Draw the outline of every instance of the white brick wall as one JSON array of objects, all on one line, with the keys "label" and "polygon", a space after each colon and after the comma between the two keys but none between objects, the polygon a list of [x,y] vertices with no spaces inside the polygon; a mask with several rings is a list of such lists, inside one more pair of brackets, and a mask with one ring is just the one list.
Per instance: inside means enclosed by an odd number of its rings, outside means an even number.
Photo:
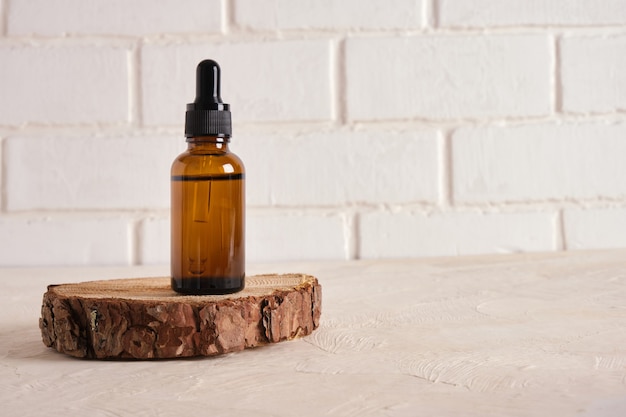
[{"label": "white brick wall", "polygon": [[174,136],[164,137],[111,137],[87,136],[60,137],[54,136],[30,137],[15,136],[5,140],[5,179],[6,200],[5,205],[7,211],[75,209],[95,210],[110,209],[165,209],[169,207],[169,167],[174,158],[182,151],[180,138]]},{"label": "white brick wall", "polygon": [[554,223],[556,215],[549,213],[529,213],[525,212],[511,213],[432,213],[428,214],[407,212],[378,212],[364,214],[360,220],[362,241],[360,251],[362,256],[368,258],[394,258],[466,255],[489,253],[508,253],[526,251],[546,251],[555,249]]},{"label": "white brick wall", "polygon": [[246,237],[247,235],[246,255],[249,261],[303,260],[348,259],[349,243],[346,238],[346,222],[345,215],[334,213],[286,212],[281,210],[270,212],[252,212],[247,217]]},{"label": "white brick wall", "polygon": [[247,194],[248,204],[254,206],[320,206],[335,207],[344,205],[428,202],[434,203],[438,197],[437,176],[437,137],[434,131],[419,131],[387,132],[383,130],[369,131],[326,131],[292,135],[257,133],[248,130],[237,136],[237,142],[231,146],[245,162],[247,171]]},{"label": "white brick wall", "polygon": [[601,26],[626,24],[626,0],[604,0],[600,2],[594,0],[439,0],[439,21],[442,27],[478,27],[501,26],[543,26],[596,25]]},{"label": "white brick wall", "polygon": [[5,9],[6,1],[4,0],[0,0],[0,35],[4,36],[6,33],[6,24],[5,13],[6,15]]},{"label": "white brick wall", "polygon": [[423,3],[428,0],[372,0],[368,1],[356,0],[271,0],[267,1],[249,0],[240,0],[235,2],[234,14],[237,22],[241,27],[256,30],[296,30],[321,29],[330,31],[347,30],[357,30],[386,29],[390,30],[407,29],[418,29],[422,27],[424,18],[422,15]]},{"label": "white brick wall", "polygon": [[142,264],[156,264],[163,263],[165,259],[169,259],[170,255],[170,224],[169,217],[161,218],[147,218],[141,223],[139,233],[139,248],[140,250],[138,262]]},{"label": "white brick wall", "polygon": [[550,68],[551,56],[548,40],[545,35],[463,35],[427,36],[416,36],[381,38],[360,38],[348,39],[346,47],[346,96],[349,118],[357,121],[413,118],[440,119],[541,116],[550,113]]},{"label": "white brick wall", "polygon": [[[601,38],[581,37],[568,37],[562,40],[561,47],[561,60],[563,93],[563,110],[580,113],[608,113],[618,111],[626,111],[626,42],[626,35]],[[626,17],[626,3],[621,14]]]},{"label": "white brick wall", "polygon": [[157,35],[164,33],[217,33],[221,31],[221,0],[160,0],[156,3],[151,0],[10,0],[7,22],[9,35],[40,35],[47,36],[100,34],[130,36]]},{"label": "white brick wall", "polygon": [[74,44],[60,45],[53,43],[32,45],[19,42],[14,44],[8,43],[0,44],[0,102],[0,125],[18,126],[24,124],[116,124],[127,123],[129,115],[127,49],[116,45],[84,45]]},{"label": "white brick wall", "polygon": [[202,43],[187,45],[148,45],[142,48],[141,62],[142,70],[141,84],[144,122],[148,125],[165,125],[180,126],[184,119],[185,103],[192,102],[195,95],[195,65],[204,58],[211,57],[222,66],[222,97],[225,102],[236,106],[231,110],[236,113],[237,122],[304,121],[329,121],[332,116],[330,69],[330,42],[326,40],[290,40],[291,41],[213,43]]},{"label": "white brick wall", "polygon": [[117,265],[130,263],[132,259],[133,236],[130,221],[120,218],[103,218],[99,216],[30,216],[26,218],[13,216],[9,217],[0,218],[0,244],[2,248],[0,252],[0,264],[4,266],[19,266],[23,265],[38,266],[77,264],[94,265]]},{"label": "white brick wall", "polygon": [[0,265],[156,264],[169,262],[169,168],[173,158],[185,148],[183,129],[185,105],[194,99],[195,66],[202,58],[215,58],[223,68],[222,98],[232,106],[234,126],[232,149],[242,157],[247,169],[247,252],[249,261],[380,258],[625,247],[626,180],[626,0],[159,0],[0,0]]},{"label": "white brick wall", "polygon": [[626,247],[626,209],[622,208],[609,209],[569,209],[564,212],[564,229],[568,244],[568,249],[598,249],[621,248]]},{"label": "white brick wall", "polygon": [[621,181],[620,176],[623,171],[626,152],[626,124],[609,125],[597,123],[559,125],[547,124],[507,127],[471,128],[460,129],[454,133],[452,140],[454,176],[454,201],[469,203],[493,202],[498,203],[536,201],[555,199],[564,200],[626,199],[626,181]]},{"label": "white brick wall", "polygon": [[[279,210],[249,210],[246,220],[246,259],[251,262],[261,262],[283,260],[349,259],[352,250],[349,227],[351,223],[347,215],[340,212]],[[169,239],[170,229],[169,217],[145,219],[140,226],[139,237],[140,252],[138,261],[143,264],[157,264],[170,257],[170,243]],[[320,237],[323,237],[323,244],[320,244]]]}]

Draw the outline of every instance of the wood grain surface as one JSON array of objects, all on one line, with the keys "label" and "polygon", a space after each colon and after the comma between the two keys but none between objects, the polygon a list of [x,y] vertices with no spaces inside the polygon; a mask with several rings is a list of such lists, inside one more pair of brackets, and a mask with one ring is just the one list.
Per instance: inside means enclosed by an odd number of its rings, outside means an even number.
[{"label": "wood grain surface", "polygon": [[68,355],[84,358],[113,359],[151,359],[218,355],[308,335],[318,326],[321,312],[321,287],[315,277],[299,274],[256,275],[247,279],[246,288],[239,293],[219,296],[191,296],[178,294],[171,289],[169,278],[146,278],[93,281],[74,284],[50,285],[43,298],[40,327],[44,344]]}]

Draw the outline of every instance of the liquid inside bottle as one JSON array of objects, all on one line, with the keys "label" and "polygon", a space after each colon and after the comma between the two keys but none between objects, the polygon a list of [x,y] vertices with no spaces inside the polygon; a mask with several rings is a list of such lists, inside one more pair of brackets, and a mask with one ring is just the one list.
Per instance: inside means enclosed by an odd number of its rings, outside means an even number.
[{"label": "liquid inside bottle", "polygon": [[227,140],[219,138],[211,138],[200,142],[190,142],[188,151],[179,156],[172,165],[171,188],[171,231],[172,235],[171,258],[172,288],[177,292],[191,294],[223,294],[241,291],[245,285],[245,175],[243,165],[237,156],[229,152]]}]

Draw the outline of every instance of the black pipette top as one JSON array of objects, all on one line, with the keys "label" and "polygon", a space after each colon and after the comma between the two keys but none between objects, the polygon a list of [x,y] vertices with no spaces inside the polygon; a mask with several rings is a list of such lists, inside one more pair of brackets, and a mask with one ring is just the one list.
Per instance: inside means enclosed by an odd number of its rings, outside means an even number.
[{"label": "black pipette top", "polygon": [[185,131],[185,136],[188,138],[202,136],[207,136],[230,137],[232,132],[231,116],[229,104],[223,103],[220,94],[220,66],[213,60],[207,59],[198,64],[196,72],[196,96],[194,102],[187,104]]}]

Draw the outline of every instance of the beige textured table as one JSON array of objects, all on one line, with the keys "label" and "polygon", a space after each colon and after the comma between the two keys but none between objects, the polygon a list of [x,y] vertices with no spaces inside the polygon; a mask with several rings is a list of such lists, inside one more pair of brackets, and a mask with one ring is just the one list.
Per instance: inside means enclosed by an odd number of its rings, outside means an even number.
[{"label": "beige textured table", "polygon": [[166,275],[167,267],[51,269],[5,269],[0,271],[0,399],[2,416],[289,416],[626,416],[626,251],[606,251],[415,260],[388,260],[326,263],[301,263],[249,266],[249,274],[301,272],[317,276],[324,289],[321,327],[306,338],[213,358],[182,360],[128,362],[77,360],[43,346],[38,326],[41,300],[47,284],[101,279]]}]

